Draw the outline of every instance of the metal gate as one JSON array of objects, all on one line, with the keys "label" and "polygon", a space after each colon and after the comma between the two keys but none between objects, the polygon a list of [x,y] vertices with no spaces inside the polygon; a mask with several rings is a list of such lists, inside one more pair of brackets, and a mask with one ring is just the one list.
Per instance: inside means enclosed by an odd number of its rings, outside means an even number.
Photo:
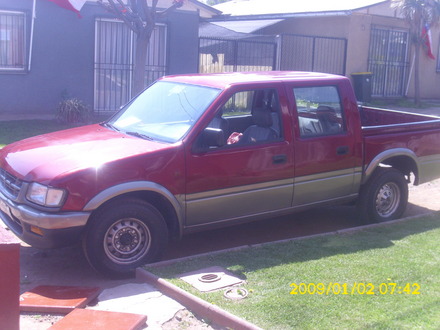
[{"label": "metal gate", "polygon": [[252,40],[242,40],[215,38],[200,37],[199,40],[199,73],[206,73],[228,72],[247,71],[269,71],[275,69],[276,61],[276,52],[277,46],[276,42],[272,42]]},{"label": "metal gate", "polygon": [[347,40],[343,38],[336,38],[316,36],[310,36],[286,34],[281,36],[280,47],[280,69],[283,70],[309,71],[330,73],[342,75],[345,75],[346,58],[347,48]]},{"label": "metal gate", "polygon": [[400,97],[405,95],[405,81],[408,65],[407,59],[408,49],[408,32],[384,27],[373,26],[371,32],[369,52],[368,69],[372,74],[372,95],[378,97]]},{"label": "metal gate", "polygon": [[[97,19],[95,23],[95,45],[94,86],[94,108],[96,113],[102,113],[115,112],[122,105],[129,101],[131,96],[132,80],[135,45],[135,37],[133,32],[121,21],[108,19]],[[145,71],[145,86],[166,74],[166,26],[162,25],[158,25],[152,35],[150,40]]]}]

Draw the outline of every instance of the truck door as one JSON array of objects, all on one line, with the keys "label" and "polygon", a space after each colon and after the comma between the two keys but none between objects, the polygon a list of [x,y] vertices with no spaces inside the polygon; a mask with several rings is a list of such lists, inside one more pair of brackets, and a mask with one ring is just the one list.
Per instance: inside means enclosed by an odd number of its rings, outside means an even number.
[{"label": "truck door", "polygon": [[360,165],[356,166],[357,162],[361,159],[357,153],[361,150],[354,135],[340,97],[338,85],[296,87],[292,85],[289,89],[295,107],[293,114],[295,137],[294,149],[295,165],[295,172],[293,206],[312,204],[318,202],[335,200],[355,194],[356,180],[360,180],[361,170]]},{"label": "truck door", "polygon": [[[293,193],[293,155],[290,141],[291,137],[282,124],[282,109],[279,102],[279,93],[284,91],[275,88],[237,90],[231,92],[223,106],[210,116],[187,151],[187,169],[186,202],[187,226],[199,226],[210,223],[232,221],[290,207]],[[220,132],[224,132],[223,141],[214,143],[208,141],[206,132]],[[227,138],[241,134],[238,139]],[[288,109],[284,105],[284,112],[288,116]]]}]

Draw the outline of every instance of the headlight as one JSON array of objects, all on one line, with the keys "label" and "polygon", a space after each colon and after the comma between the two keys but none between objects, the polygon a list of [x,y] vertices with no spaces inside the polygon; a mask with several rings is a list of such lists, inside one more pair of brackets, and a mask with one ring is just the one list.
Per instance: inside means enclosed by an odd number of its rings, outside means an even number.
[{"label": "headlight", "polygon": [[28,189],[26,196],[28,200],[32,202],[43,206],[52,207],[60,207],[64,200],[65,191],[61,189],[57,189],[46,186],[41,184],[35,183],[31,183]]}]

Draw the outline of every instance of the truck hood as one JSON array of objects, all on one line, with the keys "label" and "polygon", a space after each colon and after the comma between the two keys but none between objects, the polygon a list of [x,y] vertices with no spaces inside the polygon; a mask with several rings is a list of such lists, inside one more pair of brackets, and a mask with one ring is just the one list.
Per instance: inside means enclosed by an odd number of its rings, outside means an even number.
[{"label": "truck hood", "polygon": [[174,145],[152,141],[126,135],[98,125],[90,125],[33,137],[13,143],[0,150],[0,165],[10,173],[26,181],[50,181],[58,177],[87,168],[97,168],[106,163],[142,154],[157,152],[161,150],[172,148]]}]

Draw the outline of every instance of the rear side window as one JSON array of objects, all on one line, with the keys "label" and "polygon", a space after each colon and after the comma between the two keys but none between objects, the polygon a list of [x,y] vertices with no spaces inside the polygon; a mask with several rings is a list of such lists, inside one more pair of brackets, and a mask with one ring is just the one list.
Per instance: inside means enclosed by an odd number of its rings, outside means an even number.
[{"label": "rear side window", "polygon": [[315,87],[299,87],[293,89],[295,97],[301,137],[313,137],[317,136],[342,134],[346,131],[341,103],[338,90],[335,86],[319,86]]}]

